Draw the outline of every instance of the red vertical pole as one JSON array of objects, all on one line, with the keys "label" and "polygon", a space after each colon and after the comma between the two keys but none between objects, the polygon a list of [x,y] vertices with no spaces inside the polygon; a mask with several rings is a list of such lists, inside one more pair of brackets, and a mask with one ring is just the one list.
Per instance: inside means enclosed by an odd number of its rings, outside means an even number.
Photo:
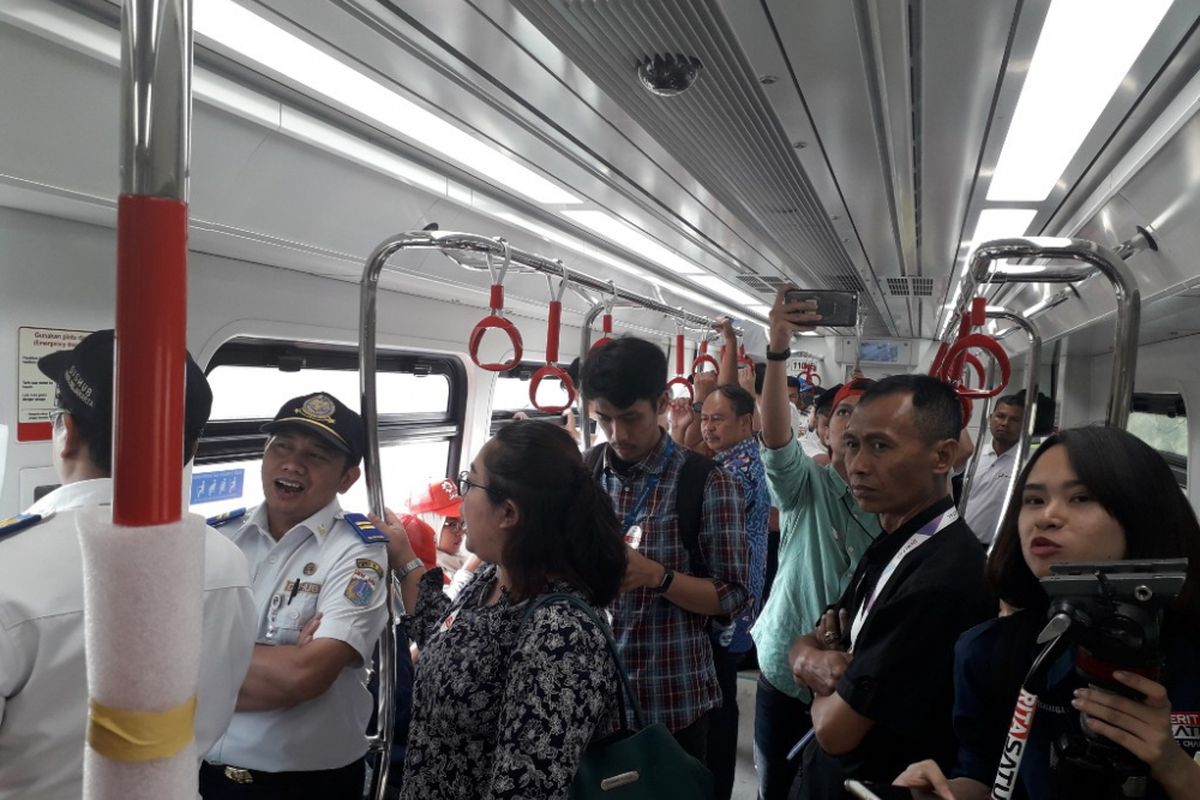
[{"label": "red vertical pole", "polygon": [[122,8],[122,87],[121,192],[118,203],[118,234],[113,456],[113,522],[133,528],[176,522],[182,518],[182,494],[188,219],[187,198],[190,140],[192,34],[190,0],[124,0]]},{"label": "red vertical pole", "polygon": [[187,232],[187,203],[174,199],[123,194],[119,199],[116,325],[115,417],[113,446],[113,523],[134,527],[158,525],[179,520],[182,515],[183,421],[186,336]]}]

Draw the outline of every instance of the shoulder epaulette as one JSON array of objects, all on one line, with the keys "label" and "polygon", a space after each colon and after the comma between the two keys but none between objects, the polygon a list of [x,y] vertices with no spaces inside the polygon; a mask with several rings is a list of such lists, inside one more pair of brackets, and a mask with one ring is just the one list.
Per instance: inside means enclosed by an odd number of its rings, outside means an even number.
[{"label": "shoulder epaulette", "polygon": [[388,542],[387,534],[377,528],[365,515],[352,512],[344,512],[342,517],[357,533],[364,543],[384,543]]},{"label": "shoulder epaulette", "polygon": [[241,508],[233,509],[211,517],[207,518],[206,524],[211,527],[217,528],[239,519],[245,516],[247,512],[247,508],[243,507]]},{"label": "shoulder epaulette", "polygon": [[16,515],[0,521],[0,539],[35,526],[40,523],[52,517],[54,512],[51,511],[44,514],[32,514],[24,513]]}]

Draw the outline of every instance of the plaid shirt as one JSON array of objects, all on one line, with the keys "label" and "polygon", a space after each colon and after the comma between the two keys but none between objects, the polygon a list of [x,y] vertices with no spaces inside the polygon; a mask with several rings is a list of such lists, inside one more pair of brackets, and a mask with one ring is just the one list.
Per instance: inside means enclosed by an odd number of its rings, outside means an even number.
[{"label": "plaid shirt", "polygon": [[[747,602],[749,575],[743,498],[734,479],[724,469],[712,469],[706,481],[698,543],[705,562],[701,568],[692,565],[678,525],[676,491],[680,471],[687,452],[679,445],[666,454],[667,437],[664,432],[655,448],[623,476],[611,467],[612,450],[605,444],[602,484],[613,500],[618,519],[623,520],[636,503],[650,474],[661,475],[637,521],[643,530],[639,552],[681,574],[708,577],[715,584],[723,615],[734,616]],[[637,589],[620,594],[611,607],[613,633],[623,662],[647,723],[662,723],[672,731],[679,731],[722,702],[708,632],[708,617],[686,611],[649,589]]]}]

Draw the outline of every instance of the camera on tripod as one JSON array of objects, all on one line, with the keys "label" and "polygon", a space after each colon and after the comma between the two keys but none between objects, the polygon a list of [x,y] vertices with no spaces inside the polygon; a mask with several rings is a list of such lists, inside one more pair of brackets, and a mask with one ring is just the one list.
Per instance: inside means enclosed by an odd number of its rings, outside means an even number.
[{"label": "camera on tripod", "polygon": [[[1090,685],[1140,700],[1144,697],[1113,679],[1114,670],[1133,672],[1157,681],[1165,656],[1162,638],[1163,613],[1176,599],[1186,580],[1187,558],[1157,561],[1139,560],[1053,565],[1049,576],[1040,581],[1050,598],[1049,623],[1037,640],[1042,644],[1060,638],[1073,647],[1075,672]],[[1122,747],[1092,732],[1080,717],[1077,731],[1063,735],[1054,743],[1051,756],[1051,797],[1136,798],[1145,796],[1149,767]]]}]

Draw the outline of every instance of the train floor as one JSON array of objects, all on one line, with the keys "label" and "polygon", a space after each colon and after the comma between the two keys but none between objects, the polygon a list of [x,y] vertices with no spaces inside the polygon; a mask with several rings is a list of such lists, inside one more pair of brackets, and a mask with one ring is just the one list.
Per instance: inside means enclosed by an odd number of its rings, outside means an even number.
[{"label": "train floor", "polygon": [[758,670],[738,672],[738,697],[739,717],[738,724],[737,765],[732,795],[732,800],[754,800],[757,796],[757,784],[753,761],[753,730],[756,688],[758,677]]}]

